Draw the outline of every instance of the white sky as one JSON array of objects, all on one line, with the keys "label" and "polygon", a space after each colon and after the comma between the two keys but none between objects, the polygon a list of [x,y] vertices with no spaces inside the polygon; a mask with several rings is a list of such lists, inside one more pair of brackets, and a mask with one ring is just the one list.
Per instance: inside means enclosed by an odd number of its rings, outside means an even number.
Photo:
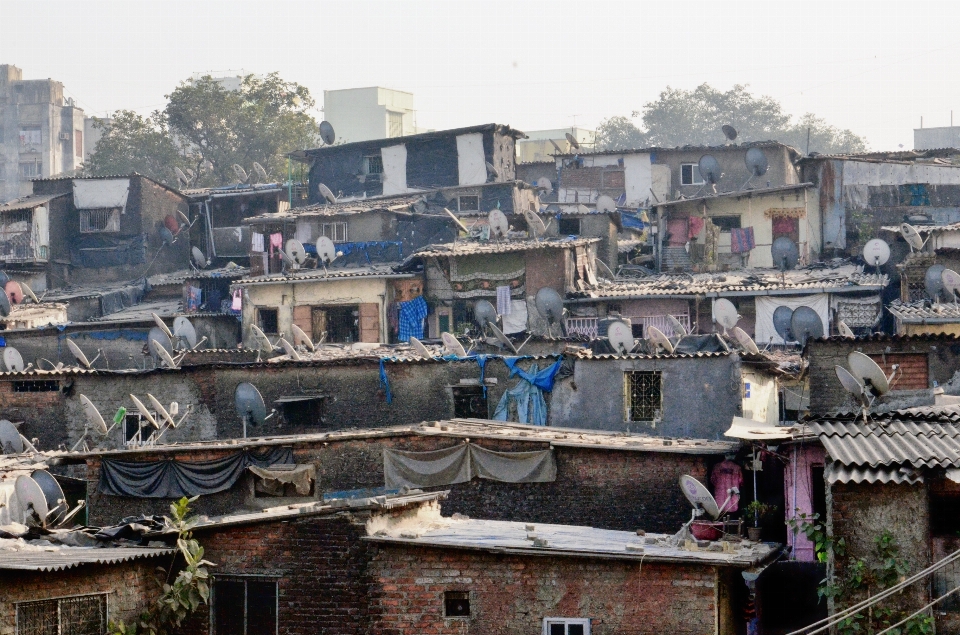
[{"label": "white sky", "polygon": [[604,1],[484,0],[397,1],[173,0],[0,0],[0,62],[21,66],[25,78],[57,78],[88,113],[102,115],[124,107],[146,113],[165,105],[164,95],[195,72],[241,69],[258,74],[278,71],[283,78],[306,85],[321,106],[323,90],[379,85],[414,92],[418,126],[439,129],[497,121],[526,131],[576,125],[591,128],[606,116],[627,115],[655,98],[665,86],[692,88],[704,82],[724,90],[737,83],[749,84],[751,92],[778,98],[791,115],[811,111],[834,124],[866,136],[872,149],[912,148],[913,128],[949,125],[952,108],[960,126],[960,80],[956,73],[960,3],[892,0],[839,1],[717,0]]}]

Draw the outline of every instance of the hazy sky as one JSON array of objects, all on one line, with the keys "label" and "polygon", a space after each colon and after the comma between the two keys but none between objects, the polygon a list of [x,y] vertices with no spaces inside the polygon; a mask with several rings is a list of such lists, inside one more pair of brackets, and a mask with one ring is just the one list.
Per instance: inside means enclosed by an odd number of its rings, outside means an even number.
[{"label": "hazy sky", "polygon": [[0,0],[0,62],[19,65],[27,78],[57,78],[88,113],[101,115],[125,107],[146,113],[165,104],[164,95],[195,72],[241,69],[255,73],[279,72],[283,78],[308,86],[322,108],[322,90],[378,85],[414,92],[419,126],[439,129],[490,122],[507,123],[523,131],[576,125],[591,128],[604,118],[640,109],[666,86],[692,88],[705,81],[724,90],[737,83],[749,84],[751,91],[779,99],[791,115],[811,111],[833,124],[866,136],[872,149],[912,148],[913,128],[949,125],[952,108],[960,126],[960,80],[958,74],[960,3],[889,0],[811,2],[666,0],[660,2],[580,0],[550,2],[538,0],[346,1]]}]

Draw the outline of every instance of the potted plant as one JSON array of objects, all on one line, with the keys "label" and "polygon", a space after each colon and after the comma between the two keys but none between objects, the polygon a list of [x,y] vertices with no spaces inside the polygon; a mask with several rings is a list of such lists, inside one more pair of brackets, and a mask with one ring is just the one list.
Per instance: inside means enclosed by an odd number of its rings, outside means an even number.
[{"label": "potted plant", "polygon": [[[773,505],[769,505],[756,500],[754,500],[744,507],[744,519],[748,524],[747,531],[749,539],[753,541],[759,541],[762,530],[762,521],[776,511],[777,507]],[[752,522],[752,526],[748,523]]]}]

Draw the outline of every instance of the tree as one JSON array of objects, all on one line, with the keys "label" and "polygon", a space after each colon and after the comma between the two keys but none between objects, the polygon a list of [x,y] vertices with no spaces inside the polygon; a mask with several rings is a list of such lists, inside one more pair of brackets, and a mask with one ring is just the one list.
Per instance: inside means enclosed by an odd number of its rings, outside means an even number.
[{"label": "tree", "polygon": [[102,176],[137,172],[158,181],[166,183],[176,183],[174,167],[188,168],[188,158],[177,148],[168,131],[165,118],[160,111],[146,118],[130,110],[121,110],[112,114],[110,120],[95,120],[94,127],[104,131],[89,159],[83,166],[83,174],[91,176]]},{"label": "tree", "polygon": [[614,116],[602,121],[597,131],[596,142],[599,149],[608,150],[621,150],[639,148],[647,144],[644,133],[631,122],[626,116]]},{"label": "tree", "polygon": [[640,130],[624,117],[615,117],[605,120],[598,130],[598,139],[616,144],[623,137],[626,124],[641,134],[635,147],[674,147],[688,145],[716,145],[726,141],[721,129],[726,123],[738,130],[737,142],[776,140],[795,147],[802,151],[807,152],[807,129],[811,130],[809,150],[824,153],[861,152],[866,150],[866,140],[849,130],[841,130],[810,113],[805,114],[796,123],[783,109],[779,102],[768,96],[755,97],[744,85],[736,85],[728,91],[720,91],[705,83],[692,90],[666,88],[655,101],[645,104],[642,111],[633,111],[632,117],[641,117],[644,130]]}]

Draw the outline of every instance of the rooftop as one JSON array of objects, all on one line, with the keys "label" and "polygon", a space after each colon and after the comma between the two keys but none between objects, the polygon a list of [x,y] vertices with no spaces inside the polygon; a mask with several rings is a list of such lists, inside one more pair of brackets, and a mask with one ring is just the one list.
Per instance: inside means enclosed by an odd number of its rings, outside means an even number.
[{"label": "rooftop", "polygon": [[241,278],[249,274],[250,270],[248,267],[243,267],[235,265],[231,267],[229,266],[213,269],[202,269],[204,270],[190,269],[167,273],[157,274],[149,277],[148,280],[151,286],[180,285],[188,280],[221,278],[230,279],[236,279]]},{"label": "rooftop", "polygon": [[910,303],[904,303],[899,300],[896,300],[887,305],[887,310],[903,323],[912,324],[960,323],[960,305],[953,303],[933,303],[923,300]]},{"label": "rooftop", "polygon": [[711,193],[700,196],[656,203],[651,206],[656,208],[680,206],[694,202],[701,202],[722,199],[736,199],[751,198],[757,196],[782,194],[788,192],[798,192],[815,187],[812,183],[802,183],[800,184],[741,190],[726,192]]},{"label": "rooftop", "polygon": [[176,550],[168,548],[136,547],[74,547],[25,541],[21,539],[8,539],[0,538],[0,570],[53,571],[57,571],[74,568],[86,564],[113,564],[173,554]]},{"label": "rooftop", "polygon": [[766,147],[786,148],[796,157],[800,157],[799,151],[790,146],[772,140],[762,141],[746,142],[738,144],[710,145],[691,145],[672,147],[653,147],[632,149],[605,150],[589,152],[581,152],[553,155],[558,158],[571,158],[577,156],[584,157],[598,155],[615,155],[664,152],[728,151],[733,150],[743,150],[755,147],[767,148]]},{"label": "rooftop", "polygon": [[312,157],[322,154],[335,153],[359,147],[369,148],[384,147],[419,141],[428,141],[472,133],[493,131],[516,138],[526,138],[525,134],[506,125],[490,123],[473,126],[423,133],[398,137],[363,141],[327,146],[290,153],[290,157],[295,160],[307,162]]},{"label": "rooftop", "polygon": [[[413,277],[413,273],[399,273],[394,270],[392,264],[386,264],[352,268],[310,269],[290,270],[285,273],[250,277],[235,281],[232,285],[240,287],[275,284],[287,284],[305,281],[316,282],[335,281],[347,278],[408,278]],[[393,263],[397,266],[401,263]]]},{"label": "rooftop", "polygon": [[60,194],[37,195],[31,195],[9,201],[0,205],[0,213],[15,211],[30,210],[45,204],[54,199],[69,195],[69,193],[58,193]]},{"label": "rooftop", "polygon": [[431,245],[411,255],[407,260],[419,257],[454,257],[458,256],[501,253],[530,251],[540,249],[568,249],[601,242],[599,238],[545,238],[539,240],[525,239],[521,240],[495,241],[482,241],[464,240],[451,243]]},{"label": "rooftop", "polygon": [[238,183],[233,185],[216,187],[181,189],[180,193],[192,199],[215,198],[250,195],[279,192],[283,191],[283,185],[278,183],[250,184]]},{"label": "rooftop", "polygon": [[[940,224],[934,225],[916,224],[912,225],[917,231],[921,235],[936,233],[944,233],[960,231],[960,223],[951,223],[949,224]],[[893,233],[900,235],[900,225],[895,226],[881,226],[881,230]]]}]

